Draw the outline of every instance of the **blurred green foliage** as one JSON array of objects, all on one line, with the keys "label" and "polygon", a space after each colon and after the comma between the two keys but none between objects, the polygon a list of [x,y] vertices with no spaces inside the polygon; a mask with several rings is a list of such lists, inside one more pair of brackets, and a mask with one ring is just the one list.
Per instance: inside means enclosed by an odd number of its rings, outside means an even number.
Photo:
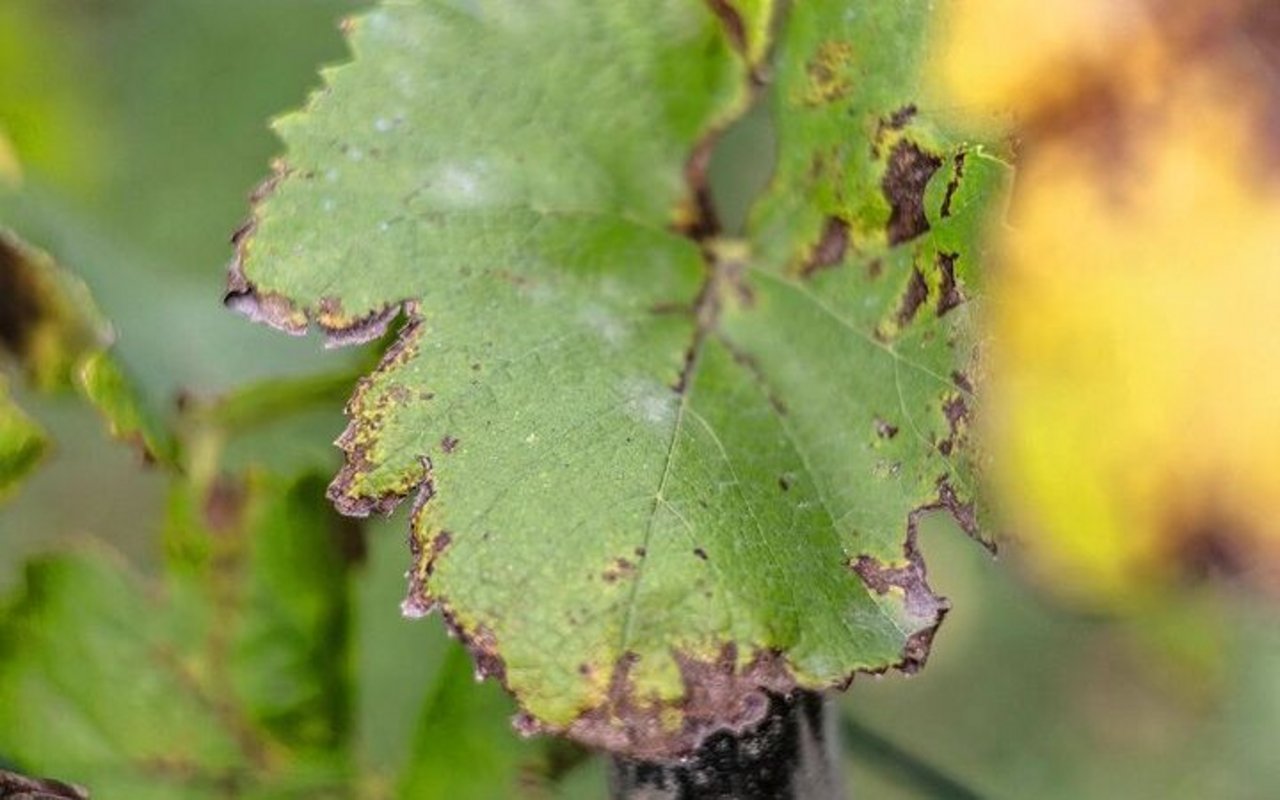
[{"label": "blurred green foliage", "polygon": [[[13,228],[84,277],[119,333],[117,354],[154,406],[170,409],[179,389],[202,399],[255,378],[348,369],[356,355],[321,354],[316,341],[291,341],[232,317],[219,306],[229,235],[246,213],[246,196],[278,149],[264,122],[303,101],[319,65],[344,58],[335,20],[360,4],[345,0],[5,0],[0,6],[0,125],[22,166],[21,185],[0,189],[0,225]],[[1189,589],[1177,600],[1124,622],[1080,616],[1033,595],[1016,577],[1017,553],[994,563],[941,523],[923,535],[936,586],[954,602],[928,668],[917,678],[859,679],[842,703],[861,721],[993,798],[1268,798],[1280,784],[1280,766],[1270,746],[1280,729],[1280,626],[1271,610],[1227,590]],[[161,523],[181,495],[159,471],[141,469],[132,451],[108,441],[95,415],[70,399],[35,397],[11,380],[9,389],[56,443],[47,465],[0,510],[0,588],[6,593],[0,672],[65,687],[94,674],[115,676],[77,708],[4,702],[0,722],[3,761],[74,780],[123,781],[69,758],[41,760],[76,741],[100,741],[111,726],[142,725],[156,753],[175,747],[189,722],[156,723],[182,711],[181,693],[146,683],[127,668],[141,638],[166,625],[190,636],[181,605],[157,612],[143,586],[158,585],[158,566],[176,545]],[[297,700],[307,711],[304,739],[324,749],[327,736],[346,739],[350,754],[313,766],[329,777],[349,768],[359,797],[449,797],[505,795],[480,777],[533,792],[548,772],[563,773],[559,797],[600,797],[603,778],[599,761],[575,762],[506,733],[510,706],[494,684],[475,685],[468,664],[436,620],[412,623],[397,615],[406,563],[402,520],[368,526],[366,557],[352,564],[345,611],[310,590],[275,610],[302,639],[345,637],[339,650],[275,652],[280,626],[249,633],[241,653],[276,659],[315,671],[315,684],[286,686],[233,676],[241,697]],[[333,472],[338,459],[327,443],[342,429],[337,403],[311,413],[261,426],[250,438],[220,443],[214,469]],[[917,785],[853,747],[849,754],[852,791],[860,798],[924,798]],[[295,711],[266,703],[252,724],[287,739]],[[194,796],[146,779],[100,796]],[[42,749],[42,737],[86,718],[82,740],[63,739]],[[69,626],[66,641],[48,642],[46,624],[59,614]],[[758,173],[757,149],[744,146],[731,156]],[[320,497],[320,484],[311,479],[291,489]],[[351,681],[347,700],[334,686]],[[119,710],[126,697],[144,706]],[[308,524],[295,535],[320,535]]]}]

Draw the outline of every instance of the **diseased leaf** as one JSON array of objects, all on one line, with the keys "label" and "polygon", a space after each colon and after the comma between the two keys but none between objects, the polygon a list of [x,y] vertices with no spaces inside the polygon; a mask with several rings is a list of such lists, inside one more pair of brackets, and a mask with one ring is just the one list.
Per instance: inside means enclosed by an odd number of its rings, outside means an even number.
[{"label": "diseased leaf", "polygon": [[955,103],[1014,111],[1019,122],[1020,174],[1008,225],[994,231],[1001,266],[991,305],[992,377],[983,427],[991,444],[993,485],[1044,580],[1083,599],[1126,604],[1208,570],[1240,574],[1274,590],[1280,587],[1280,528],[1272,509],[1280,490],[1280,364],[1274,336],[1280,281],[1274,258],[1280,221],[1280,173],[1274,123],[1280,108],[1280,6],[1267,0],[1233,0],[1224,3],[982,0],[955,6],[954,36],[941,60]]},{"label": "diseased leaf", "polygon": [[351,701],[346,659],[348,594],[343,547],[350,526],[313,502],[323,484],[313,478],[292,482],[257,475],[242,483],[224,482],[193,507],[191,494],[177,491],[170,526],[171,557],[181,566],[162,591],[135,578],[110,553],[96,549],[32,562],[22,593],[0,611],[0,750],[27,770],[65,775],[103,797],[155,798],[286,797],[346,797],[349,766],[345,752]]},{"label": "diseased leaf", "polygon": [[48,255],[28,246],[0,227],[0,350],[12,357],[34,387],[43,391],[60,391],[75,388],[101,412],[114,437],[135,443],[147,458],[169,462],[175,457],[172,437],[134,389],[109,350],[113,337],[111,329],[98,310],[84,284],[60,268]]},{"label": "diseased leaf", "polygon": [[858,553],[887,563],[902,560],[905,518],[927,505],[948,508],[971,536],[979,533],[968,420],[981,365],[970,335],[972,305],[980,298],[978,241],[992,198],[1000,195],[1008,170],[980,144],[960,138],[919,105],[925,92],[922,62],[931,41],[932,4],[912,2],[855,5],[838,2],[796,4],[782,26],[772,98],[779,161],[773,181],[752,212],[747,233],[755,253],[754,307],[724,319],[725,336],[752,355],[752,365],[772,393],[786,402],[788,430],[806,456],[834,525]]},{"label": "diseased leaf", "polygon": [[[850,148],[844,167],[819,176],[829,205],[788,211],[781,199],[809,191],[781,173],[747,244],[716,239],[701,177],[709,138],[746,108],[757,65],[719,3],[450,3],[423,0],[387,4],[350,24],[355,63],[326,73],[328,87],[303,111],[277,123],[289,150],[239,242],[227,300],[236,310],[296,334],[317,323],[337,345],[379,336],[402,307],[408,319],[397,341],[349,402],[350,425],[339,441],[348,461],[329,493],[346,514],[385,513],[413,494],[413,568],[404,612],[417,616],[437,607],[470,645],[481,673],[500,676],[527,712],[523,723],[631,754],[668,755],[693,747],[711,730],[749,725],[766,711],[765,690],[842,685],[854,671],[919,667],[946,605],[928,589],[913,532],[919,511],[946,506],[973,529],[966,444],[969,351],[962,308],[977,255],[965,249],[966,227],[1000,170],[984,162],[970,183],[954,167],[961,152],[979,154],[924,125],[877,132],[874,121],[912,99],[925,5],[878,12],[901,30],[884,50],[885,85],[850,111],[835,105],[795,148]],[[835,3],[805,3],[787,24],[773,102],[785,108],[822,25],[833,37],[818,100],[843,103],[849,53],[872,49],[880,28],[830,23]],[[963,206],[924,208],[932,180],[963,191]],[[738,4],[755,31],[766,4]]]}]

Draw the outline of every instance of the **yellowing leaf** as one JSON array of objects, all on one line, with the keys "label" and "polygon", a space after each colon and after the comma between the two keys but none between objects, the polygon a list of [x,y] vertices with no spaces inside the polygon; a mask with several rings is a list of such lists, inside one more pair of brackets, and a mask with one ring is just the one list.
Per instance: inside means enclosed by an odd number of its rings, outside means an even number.
[{"label": "yellowing leaf", "polygon": [[964,102],[1009,107],[1021,123],[1022,159],[1008,225],[996,232],[1002,266],[991,286],[992,378],[987,388],[984,429],[990,446],[993,482],[1013,528],[1024,535],[1039,570],[1072,591],[1120,599],[1206,567],[1253,568],[1264,582],[1280,585],[1280,529],[1272,505],[1280,495],[1280,349],[1274,338],[1280,289],[1276,258],[1280,216],[1280,156],[1270,124],[1280,104],[1273,71],[1280,65],[1280,10],[1272,3],[1026,2],[983,0],[963,6],[946,59],[954,92]]}]

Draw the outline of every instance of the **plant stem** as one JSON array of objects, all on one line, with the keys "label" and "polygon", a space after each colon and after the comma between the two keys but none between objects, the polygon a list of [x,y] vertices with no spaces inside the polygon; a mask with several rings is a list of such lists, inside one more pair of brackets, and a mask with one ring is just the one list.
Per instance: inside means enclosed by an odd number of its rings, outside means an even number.
[{"label": "plant stem", "polygon": [[819,694],[799,691],[788,697],[773,697],[765,720],[741,734],[722,733],[711,736],[696,752],[682,759],[669,762],[642,761],[615,756],[610,769],[611,797],[623,800],[844,800],[836,726],[826,700]]},{"label": "plant stem", "polygon": [[849,752],[873,765],[884,774],[889,775],[900,785],[914,787],[921,797],[937,800],[982,800],[982,796],[945,773],[845,715],[842,719],[840,727],[844,743]]}]

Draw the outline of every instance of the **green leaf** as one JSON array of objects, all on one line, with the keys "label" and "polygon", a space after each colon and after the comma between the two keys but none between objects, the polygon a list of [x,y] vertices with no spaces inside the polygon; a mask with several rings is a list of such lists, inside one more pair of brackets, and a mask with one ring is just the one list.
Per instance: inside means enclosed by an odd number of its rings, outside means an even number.
[{"label": "green leaf", "polygon": [[233,786],[237,797],[339,797],[349,779],[345,750],[351,702],[346,660],[348,599],[344,547],[351,527],[314,502],[323,485],[314,478],[288,482],[256,474],[241,482],[223,481],[216,491],[198,498],[176,492],[170,537],[184,539],[182,566],[162,590],[131,575],[112,554],[99,549],[47,558],[29,564],[24,590],[0,612],[0,750],[30,771],[65,775],[104,797],[155,798],[224,798]]},{"label": "green leaf", "polygon": [[513,739],[507,720],[513,712],[510,701],[497,686],[476,684],[472,663],[465,650],[455,646],[449,651],[433,691],[424,708],[410,757],[401,780],[398,796],[406,798],[447,798],[461,800],[526,796],[533,785],[543,785],[547,764],[545,747]]},{"label": "green leaf", "polygon": [[0,375],[0,499],[4,498],[21,479],[33,469],[43,456],[47,448],[47,441],[43,432],[10,398],[6,381]]},{"label": "green leaf", "polygon": [[69,388],[73,385],[78,363],[86,354],[104,349],[110,344],[111,330],[94,305],[84,284],[60,269],[48,255],[30,247],[0,227],[0,348],[14,357],[34,387],[46,391]]},{"label": "green leaf", "polygon": [[148,408],[119,363],[108,352],[102,351],[87,356],[82,363],[77,377],[79,389],[90,403],[102,413],[112,437],[134,443],[145,456],[166,463],[173,463],[176,457],[176,443],[169,431],[162,426],[154,412]]},{"label": "green leaf", "polygon": [[48,254],[34,249],[0,227],[0,350],[10,354],[33,387],[42,391],[59,391],[75,388],[102,414],[113,436],[136,444],[145,457],[169,463],[176,457],[173,438],[134,388],[117,361],[110,354],[113,332],[96,307],[85,284],[58,266]]},{"label": "green leaf", "polygon": [[[858,266],[847,244],[812,246],[805,220],[820,234],[827,211],[759,212],[750,245],[719,240],[701,207],[703,152],[714,134],[746,108],[755,65],[734,26],[700,2],[447,2],[388,2],[350,26],[355,63],[326,73],[327,85],[306,110],[277,123],[289,150],[240,240],[226,302],[244,314],[296,334],[316,323],[336,345],[368,340],[384,331],[402,307],[409,320],[396,343],[348,404],[351,423],[339,441],[348,462],[329,490],[340,511],[357,515],[388,511],[415,492],[408,615],[439,609],[471,647],[481,674],[499,675],[527,712],[526,727],[564,731],[582,741],[639,755],[669,755],[695,746],[709,731],[754,723],[766,710],[763,692],[842,685],[854,671],[919,667],[946,605],[928,589],[913,532],[918,511],[945,506],[970,521],[964,443],[967,351],[958,279],[920,237],[922,209],[882,188],[883,162],[842,178],[855,231],[878,229],[879,268]],[[804,16],[784,33],[782,75],[802,52]],[[859,48],[918,48],[916,38],[872,39],[873,30],[854,30]],[[869,153],[874,133],[847,122],[825,128]],[[899,182],[922,195],[930,178],[916,163]],[[918,31],[924,17],[912,3],[900,24]],[[784,103],[790,83],[777,81],[773,103]],[[774,193],[795,192],[780,170]],[[915,86],[909,58],[898,79]]]}]

